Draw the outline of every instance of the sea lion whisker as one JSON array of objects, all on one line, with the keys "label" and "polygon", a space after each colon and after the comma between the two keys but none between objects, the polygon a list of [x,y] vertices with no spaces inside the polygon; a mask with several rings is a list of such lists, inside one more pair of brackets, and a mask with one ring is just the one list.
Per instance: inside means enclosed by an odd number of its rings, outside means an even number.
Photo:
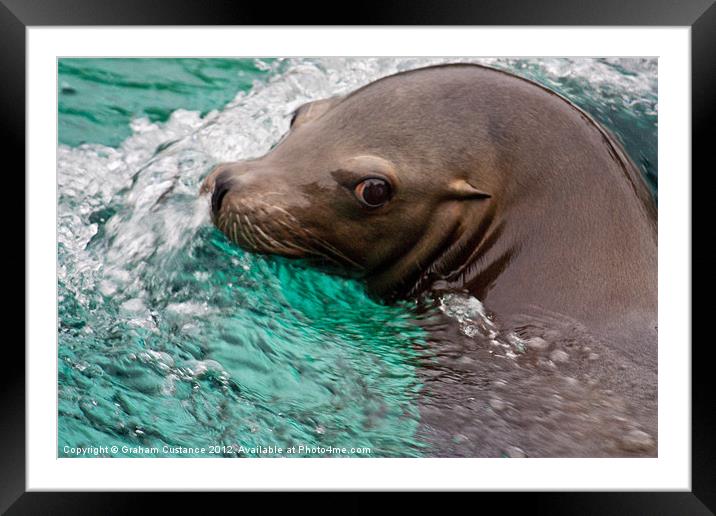
[{"label": "sea lion whisker", "polygon": [[[310,236],[313,240],[313,236],[306,230],[299,227],[299,226],[288,224],[285,220],[278,218],[273,221],[294,234],[302,234]],[[287,242],[282,242],[283,247],[287,246],[296,249],[300,250],[309,254],[320,254],[320,250],[310,245],[308,247],[300,245],[295,241],[289,241]],[[302,239],[301,242],[310,244],[311,240]],[[285,210],[279,210],[285,212]]]},{"label": "sea lion whisker", "polygon": [[[301,234],[307,238],[302,239],[302,242],[309,244],[309,249],[303,248],[303,249],[310,254],[315,254],[332,260],[331,256],[327,256],[321,251],[328,249],[332,250],[336,254],[340,256],[341,253],[326,242],[307,229],[301,228],[297,225],[291,225],[282,219],[277,219],[276,222],[293,233],[296,234]],[[278,210],[283,212],[292,219],[294,218],[284,210]],[[291,245],[297,246],[296,242],[290,242]],[[315,244],[320,244],[320,248],[316,248]],[[341,256],[343,258],[350,262],[346,257]]]},{"label": "sea lion whisker", "polygon": [[301,245],[298,242],[292,241],[279,242],[272,238],[270,239],[272,244],[281,249],[289,251],[293,250],[302,253],[306,255],[313,255],[317,254],[315,249]]},{"label": "sea lion whisker", "polygon": [[252,225],[252,230],[257,239],[261,240],[265,247],[272,247],[278,249],[289,249],[284,244],[279,242],[265,233],[258,225]]},{"label": "sea lion whisker", "polygon": [[247,232],[250,236],[253,242],[254,247],[258,250],[265,249],[267,246],[260,235],[258,235],[253,224],[247,223]]},{"label": "sea lion whisker", "polygon": [[248,243],[259,250],[260,246],[258,245],[253,231],[253,227],[250,221],[246,215],[240,215],[239,220],[243,219],[243,224],[240,226],[245,230],[244,235]]},{"label": "sea lion whisker", "polygon": [[364,267],[348,257],[343,253],[333,246],[321,239],[315,241],[320,244],[327,251],[333,255],[338,258],[338,261],[342,261],[360,270],[364,269]]},{"label": "sea lion whisker", "polygon": [[275,211],[282,213],[287,217],[293,221],[298,222],[296,218],[291,213],[284,209],[279,206],[272,204],[266,202],[260,199],[255,199],[255,203],[263,205],[269,208],[270,210]]},{"label": "sea lion whisker", "polygon": [[236,243],[238,243],[237,233],[238,225],[236,221],[234,220],[232,223],[232,240]]},{"label": "sea lion whisker", "polygon": [[328,252],[338,259],[338,261],[344,261],[345,263],[360,269],[364,267],[349,258],[343,253],[323,239],[319,237],[311,231],[307,229],[303,231],[310,237],[311,241],[321,246],[323,250]]},{"label": "sea lion whisker", "polygon": [[246,243],[247,245],[251,245],[248,234],[248,230],[245,224],[243,224],[239,221],[238,225],[239,231],[242,241]]},{"label": "sea lion whisker", "polygon": [[284,243],[280,242],[264,232],[258,224],[250,224],[250,230],[253,238],[258,243],[257,248],[266,251],[271,251],[278,252],[282,251],[287,252],[292,249]]}]

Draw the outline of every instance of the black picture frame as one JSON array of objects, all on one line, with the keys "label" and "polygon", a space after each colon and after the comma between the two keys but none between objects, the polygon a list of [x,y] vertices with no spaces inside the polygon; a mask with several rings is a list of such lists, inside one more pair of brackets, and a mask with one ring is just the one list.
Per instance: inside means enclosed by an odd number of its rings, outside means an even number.
[{"label": "black picture frame", "polygon": [[[25,170],[25,82],[26,28],[31,26],[134,25],[280,25],[289,24],[368,25],[536,25],[691,26],[692,118],[692,170],[716,171],[708,128],[716,122],[714,115],[716,75],[716,0],[602,0],[590,3],[573,0],[544,0],[536,4],[521,0],[452,1],[362,2],[347,10],[343,18],[328,16],[325,6],[297,3],[278,6],[218,0],[213,2],[181,0],[0,0],[0,69],[4,78],[0,92],[0,136],[5,164],[13,156],[13,170]],[[713,514],[716,509],[716,427],[713,416],[713,362],[707,358],[709,339],[703,339],[692,347],[692,488],[691,492],[658,492],[522,493],[484,494],[495,499],[502,511],[528,502],[532,510],[553,514]],[[7,342],[3,355],[6,366],[2,373],[0,432],[3,444],[0,454],[0,511],[10,514],[123,514],[148,508],[148,494],[25,492],[25,352]],[[7,169],[5,177],[12,176],[22,184],[11,196],[24,201],[20,209],[3,202],[4,221],[16,220],[28,195],[22,176]],[[339,512],[366,512],[372,510],[372,503],[352,494]],[[164,512],[177,503],[185,509],[190,507],[187,497],[178,493],[162,494]],[[707,219],[692,195],[693,228],[702,226]],[[30,273],[25,265],[28,256],[10,256],[9,266]],[[704,271],[706,261],[696,258],[691,261]],[[244,493],[241,504],[263,503],[259,500],[247,501]]]}]

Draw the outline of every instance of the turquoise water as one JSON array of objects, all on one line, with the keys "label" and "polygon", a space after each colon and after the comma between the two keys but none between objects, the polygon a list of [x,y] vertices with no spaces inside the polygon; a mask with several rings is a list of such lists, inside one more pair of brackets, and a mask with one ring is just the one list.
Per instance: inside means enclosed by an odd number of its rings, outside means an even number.
[{"label": "turquoise water", "polygon": [[[360,284],[313,271],[291,261],[248,254],[235,247],[209,223],[207,202],[196,195],[200,182],[214,163],[262,155],[282,136],[294,107],[306,101],[349,91],[383,75],[432,63],[438,59],[63,59],[58,62],[58,292],[59,296],[58,383],[58,456],[430,456],[430,447],[419,439],[421,378],[417,368],[431,357],[424,331],[417,325],[414,304],[379,305],[366,296]],[[615,132],[657,193],[657,120],[656,59],[479,59],[484,63],[510,70],[540,82],[571,99]]]},{"label": "turquoise water", "polygon": [[228,103],[238,91],[245,91],[251,88],[254,81],[260,81],[266,78],[271,61],[224,59],[60,59],[58,63],[59,85],[59,142],[73,147],[86,142],[117,146],[132,134],[129,123],[133,118],[145,116],[152,122],[165,122],[173,111],[179,108],[198,111],[203,115]]}]

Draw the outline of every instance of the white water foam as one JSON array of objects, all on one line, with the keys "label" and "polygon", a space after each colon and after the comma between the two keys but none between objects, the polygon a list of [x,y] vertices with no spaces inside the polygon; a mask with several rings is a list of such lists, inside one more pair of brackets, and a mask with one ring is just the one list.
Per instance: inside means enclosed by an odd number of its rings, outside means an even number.
[{"label": "white water foam", "polygon": [[477,336],[487,340],[494,349],[489,351],[493,354],[497,352],[508,358],[516,359],[517,353],[524,353],[526,342],[513,332],[504,332],[496,325],[480,300],[473,296],[466,294],[449,293],[439,297],[439,309],[447,316],[457,321],[461,332],[468,337],[473,338]]}]

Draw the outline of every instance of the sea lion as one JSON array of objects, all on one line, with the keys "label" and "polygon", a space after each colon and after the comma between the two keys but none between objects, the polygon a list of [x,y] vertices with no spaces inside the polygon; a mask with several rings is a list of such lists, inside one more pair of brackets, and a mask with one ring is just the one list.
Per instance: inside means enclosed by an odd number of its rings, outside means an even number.
[{"label": "sea lion", "polygon": [[566,99],[544,87],[515,75],[480,65],[450,64],[413,70],[382,78],[347,95],[305,104],[295,112],[290,129],[277,146],[261,158],[218,165],[205,180],[201,191],[211,193],[212,220],[231,240],[250,251],[310,259],[333,264],[364,279],[371,294],[386,300],[415,296],[430,289],[470,291],[500,320],[506,322],[537,310],[565,316],[606,337],[617,340],[639,355],[647,354],[656,368],[657,258],[656,207],[643,178],[618,142],[594,119]]}]

